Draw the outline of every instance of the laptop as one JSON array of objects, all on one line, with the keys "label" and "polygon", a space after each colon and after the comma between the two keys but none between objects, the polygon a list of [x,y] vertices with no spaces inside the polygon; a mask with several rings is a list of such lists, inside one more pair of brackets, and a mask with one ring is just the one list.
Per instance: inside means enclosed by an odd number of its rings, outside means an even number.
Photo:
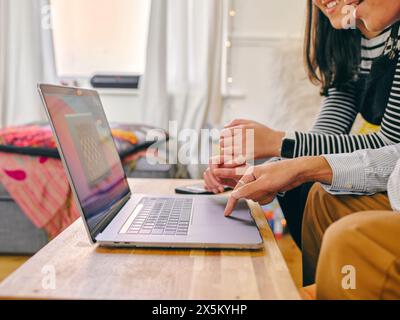
[{"label": "laptop", "polygon": [[[174,248],[223,249],[238,249],[255,250],[263,247],[263,241],[246,201],[240,202],[232,217],[226,218],[223,213],[227,201],[227,197],[185,196],[163,196],[155,194],[141,194],[139,190],[130,190],[100,98],[96,91],[84,89],[40,84],[39,91],[55,136],[58,148],[77,206],[80,211],[90,241],[108,247]],[[154,181],[154,190],[157,191],[157,183]]]}]

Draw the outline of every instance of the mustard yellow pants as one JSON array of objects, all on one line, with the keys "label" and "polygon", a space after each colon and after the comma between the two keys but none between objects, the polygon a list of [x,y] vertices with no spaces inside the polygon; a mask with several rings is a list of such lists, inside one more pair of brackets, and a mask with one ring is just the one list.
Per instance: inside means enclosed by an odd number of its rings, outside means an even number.
[{"label": "mustard yellow pants", "polygon": [[400,299],[400,213],[392,212],[386,194],[379,194],[372,196],[333,196],[324,191],[320,185],[316,184],[311,190],[304,213],[303,234],[303,265],[304,283],[309,284],[316,282],[318,299]]}]

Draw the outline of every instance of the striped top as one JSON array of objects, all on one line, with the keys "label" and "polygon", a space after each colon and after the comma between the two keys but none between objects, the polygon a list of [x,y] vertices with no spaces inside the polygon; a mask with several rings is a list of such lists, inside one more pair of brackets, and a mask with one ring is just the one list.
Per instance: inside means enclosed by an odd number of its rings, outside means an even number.
[{"label": "striped top", "polygon": [[[355,91],[355,86],[349,86],[348,90],[344,90],[340,91],[335,88],[329,89],[328,96],[324,99],[321,111],[312,130],[307,133],[295,132],[295,144],[294,157],[307,156],[313,156],[326,154],[349,153],[362,149],[375,149],[400,142],[400,58],[399,58],[391,91],[390,96],[380,128],[379,132],[371,134],[359,135],[352,135],[350,132],[353,126],[358,113]],[[362,48],[361,57],[360,74],[369,74],[374,60],[383,54],[386,42],[391,33],[390,27],[378,36],[372,39],[362,38]]]}]

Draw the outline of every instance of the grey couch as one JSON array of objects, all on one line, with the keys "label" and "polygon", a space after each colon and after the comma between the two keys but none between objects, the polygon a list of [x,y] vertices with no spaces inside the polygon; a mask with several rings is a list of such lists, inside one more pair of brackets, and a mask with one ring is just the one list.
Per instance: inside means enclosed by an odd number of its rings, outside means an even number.
[{"label": "grey couch", "polygon": [[0,253],[7,254],[31,254],[36,252],[46,244],[48,240],[46,233],[42,230],[36,228],[32,223],[25,215],[18,206],[12,199],[2,185],[0,185]]},{"label": "grey couch", "polygon": [[[1,184],[0,185],[0,254],[22,255],[26,254],[30,255],[35,253],[48,243],[48,239],[45,232],[35,227],[32,223],[21,210]],[[149,165],[143,158],[138,161],[134,170],[126,168],[127,176],[133,178],[151,178],[155,179],[172,178],[176,177],[176,166],[168,165]]]}]

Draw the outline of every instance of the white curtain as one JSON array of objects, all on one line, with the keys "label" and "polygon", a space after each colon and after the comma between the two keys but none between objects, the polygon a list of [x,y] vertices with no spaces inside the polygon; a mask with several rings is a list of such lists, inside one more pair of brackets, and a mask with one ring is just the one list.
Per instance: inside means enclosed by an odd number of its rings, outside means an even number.
[{"label": "white curtain", "polygon": [[152,0],[147,57],[147,66],[141,88],[142,95],[141,104],[143,119],[145,123],[168,129],[168,121],[177,121],[178,129],[201,129],[208,123],[215,124],[219,122],[222,110],[221,83],[221,67],[223,38],[223,0]]},{"label": "white curtain", "polygon": [[51,29],[49,24],[49,0],[0,0],[0,127],[23,124],[45,119],[43,109],[37,91],[37,82],[56,82],[56,72]]}]

